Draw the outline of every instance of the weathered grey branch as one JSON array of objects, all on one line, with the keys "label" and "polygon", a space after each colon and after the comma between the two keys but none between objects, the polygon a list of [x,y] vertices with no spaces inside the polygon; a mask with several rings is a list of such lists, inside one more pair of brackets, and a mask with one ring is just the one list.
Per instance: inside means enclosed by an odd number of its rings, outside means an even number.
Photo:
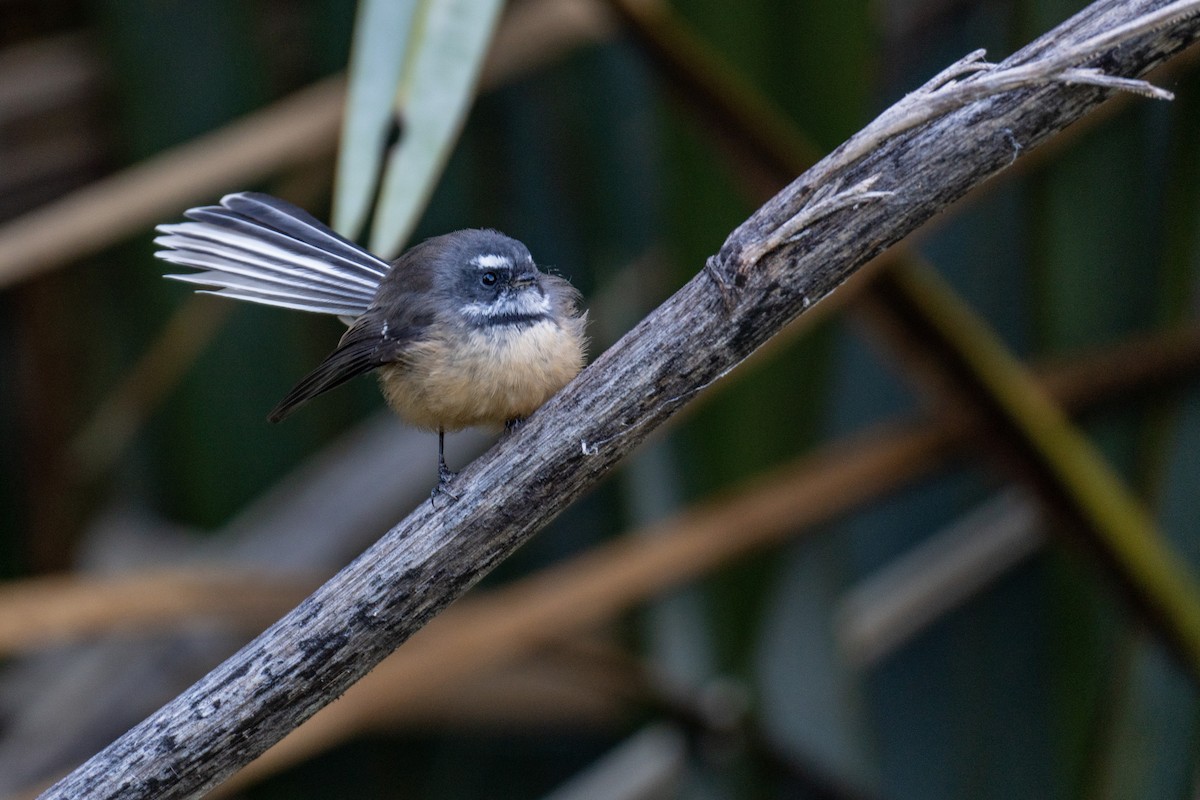
[{"label": "weathered grey branch", "polygon": [[[1067,83],[1057,69],[995,95],[989,94],[866,148],[857,136],[770,201],[734,232],[702,272],[631,331],[526,423],[463,471],[454,486],[457,502],[422,505],[329,582],[233,657],[50,789],[43,798],[179,798],[198,796],[259,754],[342,692],[608,472],[611,467],[702,388],[719,379],[785,324],[833,290],[851,272],[973,187],[1104,100],[1110,89]],[[985,74],[1054,57],[1108,31],[1130,25],[1141,15],[1177,5],[1156,0],[1102,0]],[[1200,18],[1185,13],[1070,68],[1096,68],[1117,77],[1139,76],[1200,37]]]}]

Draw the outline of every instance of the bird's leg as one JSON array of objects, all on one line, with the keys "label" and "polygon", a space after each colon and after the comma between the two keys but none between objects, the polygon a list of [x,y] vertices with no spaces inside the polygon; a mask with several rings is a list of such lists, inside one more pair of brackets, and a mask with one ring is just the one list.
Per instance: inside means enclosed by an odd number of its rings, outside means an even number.
[{"label": "bird's leg", "polygon": [[439,483],[444,484],[452,480],[458,473],[449,470],[444,458],[444,429],[439,428],[438,465]]},{"label": "bird's leg", "polygon": [[524,423],[525,419],[521,417],[516,417],[505,421],[505,432],[510,433],[520,428],[523,423]]},{"label": "bird's leg", "polygon": [[453,500],[457,500],[459,498],[447,488],[450,482],[455,478],[458,473],[450,470],[447,466],[444,457],[444,429],[439,427],[438,464],[438,483],[431,493],[431,504],[436,496],[440,494],[445,494]]}]

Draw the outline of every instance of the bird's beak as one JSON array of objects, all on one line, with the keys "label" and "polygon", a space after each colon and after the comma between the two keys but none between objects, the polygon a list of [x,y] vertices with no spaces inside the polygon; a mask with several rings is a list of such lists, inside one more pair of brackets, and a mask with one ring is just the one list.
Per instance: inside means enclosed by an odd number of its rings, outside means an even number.
[{"label": "bird's beak", "polygon": [[511,281],[511,286],[518,289],[523,289],[536,284],[538,277],[538,273],[531,271],[514,276]]}]

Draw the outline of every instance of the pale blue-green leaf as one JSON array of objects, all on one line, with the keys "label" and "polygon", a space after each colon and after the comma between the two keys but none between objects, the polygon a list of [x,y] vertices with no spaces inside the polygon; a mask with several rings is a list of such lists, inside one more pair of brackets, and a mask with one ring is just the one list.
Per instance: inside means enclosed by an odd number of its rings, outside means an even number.
[{"label": "pale blue-green leaf", "polygon": [[499,0],[431,0],[423,5],[414,30],[413,46],[395,104],[403,122],[403,136],[385,168],[381,192],[372,227],[371,250],[385,257],[394,257],[405,243],[428,199],[463,124],[503,1]]},{"label": "pale blue-green leaf", "polygon": [[[1101,768],[1091,796],[1105,800],[1128,798],[1155,800],[1197,796],[1193,793],[1200,726],[1200,696],[1191,680],[1159,645],[1139,630],[1117,670],[1122,678],[1105,699],[1104,715],[1110,750],[1105,758],[1092,760]],[[1200,564],[1200,542],[1195,533],[1200,527],[1200,507],[1195,500],[1200,489],[1200,464],[1195,455],[1200,446],[1200,392],[1191,391],[1171,423],[1171,437],[1167,443],[1159,495],[1158,519],[1163,532],[1176,554],[1193,567]],[[1190,266],[1194,271],[1199,265],[1193,260]]]},{"label": "pale blue-green leaf", "polygon": [[792,544],[774,558],[781,571],[772,588],[759,629],[754,660],[755,681],[762,723],[769,735],[789,752],[801,753],[824,771],[866,794],[879,784],[876,756],[872,748],[870,724],[858,675],[847,664],[834,634],[831,611],[845,590],[845,566],[841,543],[829,537],[816,537]]},{"label": "pale blue-green leaf", "polygon": [[416,0],[360,0],[351,50],[346,104],[336,175],[333,208],[334,228],[344,235],[353,238],[361,232],[370,209],[385,154],[384,148],[393,115],[393,107],[410,43]]}]

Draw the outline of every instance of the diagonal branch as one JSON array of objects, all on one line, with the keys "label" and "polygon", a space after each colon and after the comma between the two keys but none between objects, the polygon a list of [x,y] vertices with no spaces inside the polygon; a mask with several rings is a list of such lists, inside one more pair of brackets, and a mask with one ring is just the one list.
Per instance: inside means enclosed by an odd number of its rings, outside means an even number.
[{"label": "diagonal branch", "polygon": [[[1020,479],[1032,484],[1060,518],[1074,524],[1058,527],[1089,547],[1156,631],[1194,675],[1200,675],[1200,593],[1178,556],[1165,546],[1141,505],[1052,404],[1043,402],[1031,380],[987,331],[987,327],[936,281],[919,279],[928,270],[897,246],[875,262],[888,263],[860,295],[875,327],[883,327],[888,343],[921,364],[917,376],[938,395],[955,394],[940,405],[969,410],[990,420],[989,450]],[[959,60],[871,124],[854,157],[860,156],[889,129],[894,134],[960,106],[964,99],[983,99],[990,88],[1013,87],[1033,79],[1088,83],[1164,100],[1169,96],[1141,79],[1123,78],[1076,65],[1096,56],[1104,46],[1200,13],[1200,2],[1177,2],[1046,58],[1001,71],[983,61],[981,50]],[[752,86],[730,91],[732,70],[691,40],[684,24],[665,11],[652,13],[629,6],[627,0],[608,0],[626,23],[693,102],[692,107],[729,120],[739,145],[769,173],[772,165],[800,162],[811,147],[760,98],[756,104],[743,101],[746,96],[758,97]],[[760,254],[790,239],[789,229],[802,231],[828,210],[871,196],[869,184],[855,191],[835,192],[828,183],[771,239],[758,244]],[[807,167],[774,170],[780,186]],[[758,254],[744,251],[742,260],[752,262]],[[753,110],[754,116],[738,119],[740,112]]]},{"label": "diagonal branch", "polygon": [[[45,798],[178,798],[198,796],[260,753],[337,696],[601,478],[655,428],[706,386],[720,378],[797,315],[825,296],[858,267],[972,188],[1100,103],[1110,92],[1099,87],[1041,81],[983,98],[876,145],[860,159],[845,159],[859,144],[856,137],[787,188],[734,231],[708,267],[652,313],[526,423],[466,469],[453,487],[460,499],[435,511],[425,503],[308,599],[222,665],[50,789]],[[1160,0],[1101,0],[993,70],[1029,64],[1169,5]],[[1107,75],[1138,76],[1200,37],[1200,20],[1189,16],[1099,55]],[[814,216],[808,229],[788,232],[779,246],[765,250],[822,186],[865,187],[890,194]]]}]

